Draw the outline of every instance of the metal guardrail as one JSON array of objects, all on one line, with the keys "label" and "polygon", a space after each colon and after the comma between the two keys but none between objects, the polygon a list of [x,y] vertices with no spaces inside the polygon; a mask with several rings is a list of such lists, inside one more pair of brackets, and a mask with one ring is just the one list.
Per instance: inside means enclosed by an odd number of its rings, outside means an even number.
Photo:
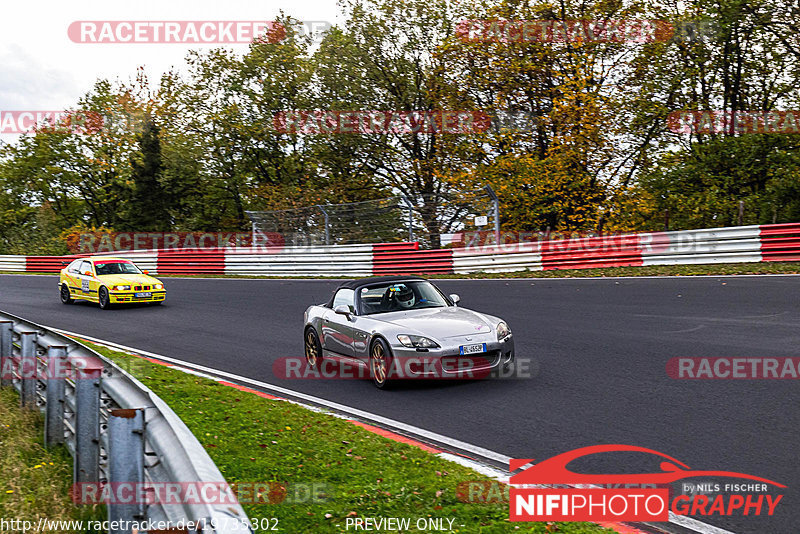
[{"label": "metal guardrail", "polygon": [[[523,270],[578,269],[601,267],[790,261],[800,261],[800,223],[794,223],[588,237],[496,244],[496,237],[488,243],[434,250],[419,250],[418,243],[405,242],[305,247],[232,247],[211,249],[122,251],[113,254],[131,259],[141,268],[156,274],[223,274],[263,276],[356,277],[374,274],[407,273],[438,273],[507,272]],[[56,272],[75,257],[0,256],[0,270]]]},{"label": "metal guardrail", "polygon": [[[8,313],[0,312],[0,387],[13,386],[20,392],[22,408],[39,409],[45,414],[45,445],[66,444],[74,459],[74,488],[83,484],[106,485],[133,483],[143,488],[173,483],[227,486],[223,476],[195,436],[167,404],[148,388],[112,361],[64,336]],[[107,505],[109,522],[159,522],[177,525],[191,522],[202,525],[197,532],[222,534],[252,532],[249,520],[239,503],[164,503],[157,499],[125,504],[115,502]],[[131,530],[108,530],[112,534]]]}]

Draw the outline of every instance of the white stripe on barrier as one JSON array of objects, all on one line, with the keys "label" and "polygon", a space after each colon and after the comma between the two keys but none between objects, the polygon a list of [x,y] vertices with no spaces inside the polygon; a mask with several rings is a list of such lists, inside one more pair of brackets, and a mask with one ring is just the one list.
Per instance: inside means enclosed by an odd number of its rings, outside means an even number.
[{"label": "white stripe on barrier", "polygon": [[0,271],[22,272],[26,271],[26,256],[6,255],[0,255]]},{"label": "white stripe on barrier", "polygon": [[360,277],[372,274],[373,261],[372,244],[349,245],[283,248],[274,250],[255,247],[225,249],[225,274],[240,275],[305,276],[337,276]]},{"label": "white stripe on barrier", "polygon": [[761,242],[759,225],[738,227],[641,234],[643,265],[662,265],[722,263],[761,262]]},{"label": "white stripe on barrier", "polygon": [[463,274],[480,271],[487,272],[513,272],[527,269],[533,271],[542,270],[540,247],[538,242],[520,243],[453,249],[453,272],[457,274]]}]

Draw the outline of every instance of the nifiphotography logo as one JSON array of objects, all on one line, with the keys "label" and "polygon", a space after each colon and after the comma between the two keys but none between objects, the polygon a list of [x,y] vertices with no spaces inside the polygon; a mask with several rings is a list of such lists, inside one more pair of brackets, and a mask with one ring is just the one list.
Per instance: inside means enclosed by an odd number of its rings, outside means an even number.
[{"label": "nifiphotography logo", "polygon": [[[668,521],[670,512],[680,515],[727,516],[736,515],[753,516],[772,515],[783,496],[767,493],[769,487],[786,488],[782,484],[760,477],[737,472],[710,470],[695,470],[674,458],[660,452],[642,447],[612,444],[579,448],[540,462],[509,478],[510,521]],[[627,452],[643,453],[658,456],[661,472],[637,474],[581,474],[568,469],[567,464],[596,453]],[[677,494],[671,494],[669,484],[697,477],[705,479],[702,484],[682,483]],[[509,464],[512,472],[531,463],[533,459],[512,459]],[[744,480],[749,482],[708,483],[707,479],[716,477]],[[699,486],[721,494],[711,496],[695,491]],[[574,486],[578,487],[543,487],[543,485]]]}]

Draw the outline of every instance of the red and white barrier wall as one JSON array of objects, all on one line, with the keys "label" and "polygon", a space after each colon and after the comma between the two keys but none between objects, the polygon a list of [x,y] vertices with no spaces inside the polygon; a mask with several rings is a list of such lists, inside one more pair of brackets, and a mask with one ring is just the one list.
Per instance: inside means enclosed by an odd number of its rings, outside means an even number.
[{"label": "red and white barrier wall", "polygon": [[[528,270],[579,269],[600,267],[788,261],[800,261],[800,223],[620,235],[504,244],[489,244],[460,248],[420,250],[418,243],[387,243],[296,248],[288,247],[235,247],[186,250],[153,250],[116,252],[111,254],[132,259],[142,268],[154,274],[213,274],[330,277],[348,278],[374,275],[414,273],[425,274],[441,273],[508,272]],[[57,272],[67,263],[82,254],[69,256],[0,256],[0,271],[25,272]]]}]

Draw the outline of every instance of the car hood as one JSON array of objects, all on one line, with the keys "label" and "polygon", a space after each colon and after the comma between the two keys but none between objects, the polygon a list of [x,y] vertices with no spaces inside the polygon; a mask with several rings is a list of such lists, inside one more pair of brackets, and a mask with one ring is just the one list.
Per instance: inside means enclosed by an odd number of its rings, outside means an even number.
[{"label": "car hood", "polygon": [[422,335],[441,339],[476,334],[486,334],[494,331],[490,318],[482,314],[463,308],[450,306],[446,307],[391,312],[368,316],[374,319],[389,323],[399,328],[407,329],[410,335],[418,332]]},{"label": "car hood", "polygon": [[109,275],[101,275],[97,278],[106,284],[113,285],[134,285],[132,284],[140,285],[145,284],[149,285],[162,283],[159,280],[146,274],[113,274]]}]

